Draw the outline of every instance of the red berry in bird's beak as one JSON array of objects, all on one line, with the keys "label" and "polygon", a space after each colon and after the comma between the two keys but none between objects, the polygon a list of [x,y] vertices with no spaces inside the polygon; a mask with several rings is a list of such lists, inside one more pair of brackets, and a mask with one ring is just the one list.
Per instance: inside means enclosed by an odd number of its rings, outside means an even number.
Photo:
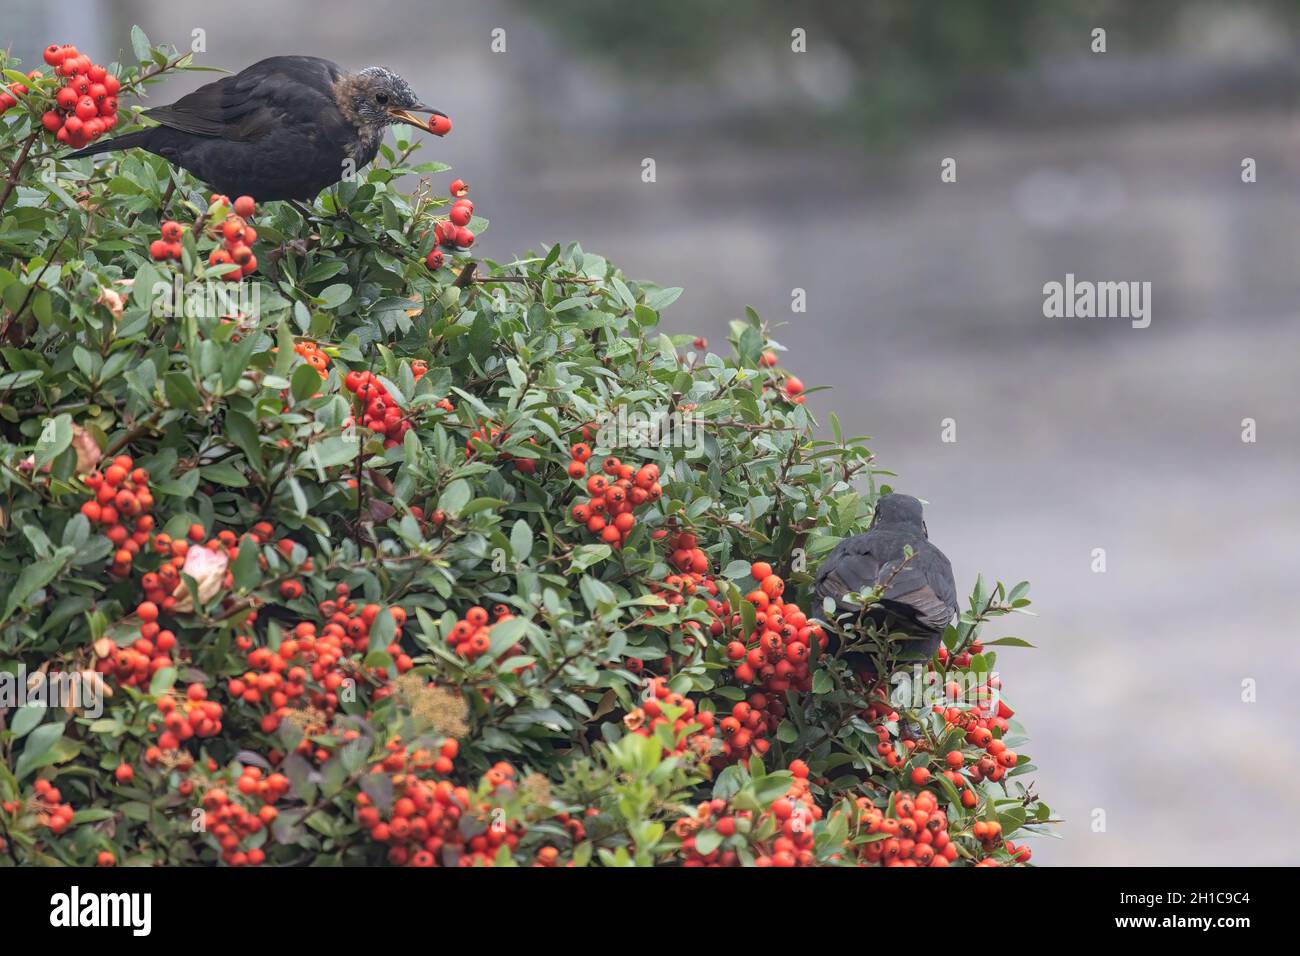
[{"label": "red berry in bird's beak", "polygon": [[450,132],[452,125],[451,120],[444,116],[432,115],[429,121],[429,130],[436,135],[443,136]]},{"label": "red berry in bird's beak", "polygon": [[463,179],[456,179],[451,183],[449,191],[450,195],[458,199],[464,198],[469,193],[469,186]]}]

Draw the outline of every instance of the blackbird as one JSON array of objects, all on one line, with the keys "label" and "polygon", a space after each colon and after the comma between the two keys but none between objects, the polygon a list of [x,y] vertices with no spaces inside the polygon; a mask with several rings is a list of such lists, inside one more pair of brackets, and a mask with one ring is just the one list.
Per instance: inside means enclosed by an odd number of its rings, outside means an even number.
[{"label": "blackbird", "polygon": [[248,195],[259,201],[312,199],[323,189],[341,180],[346,169],[358,169],[375,158],[386,126],[402,122],[441,136],[451,128],[449,123],[432,124],[414,114],[423,112],[445,119],[445,114],[423,105],[404,79],[384,67],[370,67],[351,74],[329,60],[307,56],[278,56],[262,60],[237,73],[205,85],[170,105],[147,109],[143,114],[160,125],[92,145],[69,156],[78,158],[121,149],[143,148],[189,171],[224,195]]},{"label": "blackbird", "polygon": [[[954,579],[949,559],[929,541],[920,501],[913,497],[899,494],[886,494],[877,501],[870,530],[841,541],[820,565],[814,582],[817,594],[835,600],[840,624],[852,626],[861,615],[906,644],[895,652],[894,661],[927,661],[938,648],[943,631],[958,609]],[[867,610],[843,600],[847,594],[869,592],[878,585],[885,589],[879,604]],[[870,655],[854,651],[843,655],[855,670],[874,674],[878,671]],[[830,652],[838,650],[838,637],[830,636]],[[913,551],[910,560],[905,556],[905,547]]]}]

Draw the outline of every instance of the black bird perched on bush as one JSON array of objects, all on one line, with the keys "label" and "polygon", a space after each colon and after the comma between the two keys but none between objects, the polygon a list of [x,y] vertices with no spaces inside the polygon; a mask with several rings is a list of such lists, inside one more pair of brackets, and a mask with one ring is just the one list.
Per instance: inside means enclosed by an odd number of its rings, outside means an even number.
[{"label": "black bird perched on bush", "polygon": [[[840,626],[857,621],[860,613],[879,629],[905,635],[906,646],[898,647],[894,660],[927,661],[938,648],[943,631],[958,609],[953,573],[948,558],[929,541],[921,504],[915,497],[889,493],[878,500],[869,531],[842,540],[819,566],[814,585],[819,596],[835,600]],[[885,588],[879,604],[866,611],[843,600],[848,593],[868,593],[878,586]],[[856,670],[878,671],[869,655],[851,651],[844,656]],[[837,638],[831,634],[831,651],[838,648]],[[912,556],[908,560],[904,548],[911,548]]]},{"label": "black bird perched on bush", "polygon": [[[444,114],[421,104],[405,80],[384,67],[370,67],[351,74],[327,59],[305,56],[279,56],[265,59],[234,75],[211,82],[170,105],[147,109],[143,114],[161,125],[95,144],[70,155],[73,159],[137,146],[162,157],[230,196],[249,195],[258,201],[313,199],[321,190],[339,181],[348,167],[356,170],[375,159],[385,127],[400,122],[443,136],[451,127]],[[427,121],[414,114],[427,113],[442,120]]]}]

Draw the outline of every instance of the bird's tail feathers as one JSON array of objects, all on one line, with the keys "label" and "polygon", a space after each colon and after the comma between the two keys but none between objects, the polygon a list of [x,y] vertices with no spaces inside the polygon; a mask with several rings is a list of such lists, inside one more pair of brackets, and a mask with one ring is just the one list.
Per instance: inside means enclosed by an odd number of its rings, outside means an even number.
[{"label": "bird's tail feathers", "polygon": [[96,155],[107,152],[138,147],[147,146],[148,134],[153,130],[141,130],[132,133],[95,143],[82,149],[67,155],[65,159],[77,159]]}]

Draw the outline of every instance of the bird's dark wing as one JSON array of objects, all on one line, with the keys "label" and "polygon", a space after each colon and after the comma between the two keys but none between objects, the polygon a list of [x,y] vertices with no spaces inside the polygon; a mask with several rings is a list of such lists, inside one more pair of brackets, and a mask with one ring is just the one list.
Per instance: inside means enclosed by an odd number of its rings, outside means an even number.
[{"label": "bird's dark wing", "polygon": [[958,609],[951,565],[945,555],[926,541],[918,547],[914,545],[915,557],[894,577],[881,602],[891,611],[911,618],[927,631],[942,631],[951,620]]},{"label": "bird's dark wing", "polygon": [[872,550],[869,533],[842,540],[819,566],[815,581],[815,588],[819,596],[833,598],[839,605],[848,593],[865,591],[873,587],[879,578],[881,566],[880,557]]},{"label": "bird's dark wing", "polygon": [[[915,622],[928,631],[942,630],[957,610],[955,590],[950,564],[945,556],[924,539],[886,529],[876,529],[841,541],[823,562],[817,573],[815,586],[819,596],[832,598],[846,610],[852,609],[842,599],[850,592],[864,592],[889,581],[882,602],[884,607],[899,617]],[[915,554],[907,562],[904,547],[911,547]]]},{"label": "bird's dark wing", "polygon": [[259,61],[239,73],[210,83],[183,97],[173,104],[149,109],[143,114],[163,125],[194,135],[214,137],[234,142],[252,142],[280,126],[338,112],[331,91],[332,84],[343,74],[339,65],[320,58],[301,56],[278,56]]}]

